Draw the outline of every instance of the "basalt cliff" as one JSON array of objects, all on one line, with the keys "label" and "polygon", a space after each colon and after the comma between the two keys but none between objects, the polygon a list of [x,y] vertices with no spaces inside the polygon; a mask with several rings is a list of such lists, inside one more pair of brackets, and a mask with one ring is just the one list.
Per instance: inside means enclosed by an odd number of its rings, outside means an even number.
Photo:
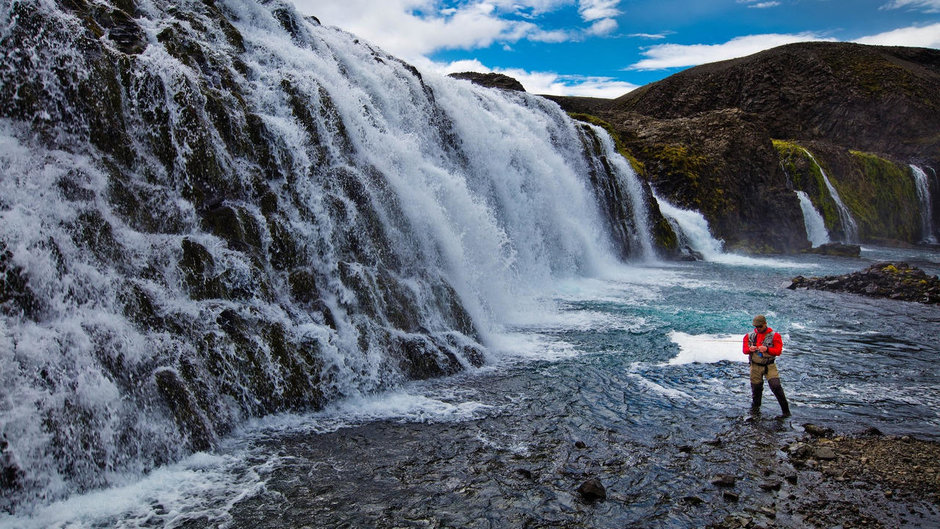
[{"label": "basalt cliff", "polygon": [[832,241],[899,243],[936,242],[940,202],[936,170],[940,165],[940,51],[931,49],[871,46],[829,42],[787,45],[742,58],[694,67],[611,100],[551,97],[568,111],[602,119],[615,131],[658,194],[683,207],[699,209],[709,221],[716,236],[723,238],[729,247],[758,252],[795,252],[809,247],[798,192],[803,192],[823,218]]}]

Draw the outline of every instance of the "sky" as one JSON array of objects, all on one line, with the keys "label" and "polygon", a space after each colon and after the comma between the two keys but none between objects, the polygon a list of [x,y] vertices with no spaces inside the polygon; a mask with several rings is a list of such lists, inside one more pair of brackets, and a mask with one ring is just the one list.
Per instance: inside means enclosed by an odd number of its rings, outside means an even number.
[{"label": "sky", "polygon": [[743,56],[788,43],[806,41],[833,41],[940,48],[940,0],[433,0],[292,0],[302,14],[316,16],[323,24],[341,28],[421,68],[446,73],[468,71],[504,73],[517,79],[532,93],[613,98],[691,66]]}]

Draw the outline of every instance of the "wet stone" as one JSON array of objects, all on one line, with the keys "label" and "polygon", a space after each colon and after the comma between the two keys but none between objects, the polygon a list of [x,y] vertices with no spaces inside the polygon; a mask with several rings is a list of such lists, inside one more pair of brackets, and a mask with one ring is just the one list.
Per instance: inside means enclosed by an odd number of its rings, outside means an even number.
[{"label": "wet stone", "polygon": [[607,496],[606,489],[598,478],[591,478],[581,484],[578,489],[578,492],[583,499],[588,502],[601,501],[605,500]]},{"label": "wet stone", "polygon": [[712,485],[723,487],[733,487],[736,483],[736,478],[733,476],[724,474],[716,476],[710,481]]}]

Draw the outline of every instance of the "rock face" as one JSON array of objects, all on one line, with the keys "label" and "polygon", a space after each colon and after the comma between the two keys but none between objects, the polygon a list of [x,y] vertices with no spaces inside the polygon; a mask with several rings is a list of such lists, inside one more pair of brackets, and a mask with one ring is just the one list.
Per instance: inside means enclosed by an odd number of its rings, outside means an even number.
[{"label": "rock face", "polygon": [[[778,47],[752,56],[695,67],[612,100],[551,97],[570,112],[590,113],[610,122],[640,163],[658,193],[680,206],[698,209],[708,219],[715,236],[725,239],[728,246],[759,252],[798,251],[809,247],[795,190],[807,192],[834,239],[855,242],[891,239],[913,243],[924,237],[909,164],[937,168],[940,161],[940,51],[930,49],[868,46],[843,43],[803,43]],[[812,167],[804,148],[814,155],[858,222],[858,241],[846,237],[828,190],[820,190],[817,167]],[[929,183],[934,211],[940,209],[940,189],[934,173],[924,170],[934,179]],[[789,150],[773,144],[772,140],[788,140]]]},{"label": "rock face", "polygon": [[795,277],[788,288],[793,289],[809,288],[828,291],[847,292],[873,297],[886,298],[930,304],[940,304],[940,279],[936,276],[929,276],[921,270],[904,263],[880,263],[858,272],[837,276],[815,278]]},{"label": "rock face", "polygon": [[469,80],[474,83],[483,86],[502,89],[520,91],[525,91],[525,89],[519,81],[509,76],[503,74],[493,73],[463,72],[449,74],[452,78]]}]

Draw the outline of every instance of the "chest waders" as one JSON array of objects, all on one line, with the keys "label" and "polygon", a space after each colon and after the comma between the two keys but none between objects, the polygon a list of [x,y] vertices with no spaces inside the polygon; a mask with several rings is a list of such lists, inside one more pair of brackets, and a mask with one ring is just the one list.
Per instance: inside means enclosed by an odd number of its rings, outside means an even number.
[{"label": "chest waders", "polygon": [[[773,378],[768,378],[768,383],[781,408],[782,416],[786,417],[790,416],[789,406],[778,376]],[[760,366],[766,371],[767,367],[775,362],[775,357],[767,353],[754,352],[749,354],[749,364]],[[752,393],[752,398],[751,413],[758,414],[760,410],[763,388],[763,376],[760,383],[751,383]],[[760,344],[757,343],[757,331],[752,331],[748,336],[749,346],[762,345],[769,349],[773,344],[773,340],[774,332],[766,332]]]}]

